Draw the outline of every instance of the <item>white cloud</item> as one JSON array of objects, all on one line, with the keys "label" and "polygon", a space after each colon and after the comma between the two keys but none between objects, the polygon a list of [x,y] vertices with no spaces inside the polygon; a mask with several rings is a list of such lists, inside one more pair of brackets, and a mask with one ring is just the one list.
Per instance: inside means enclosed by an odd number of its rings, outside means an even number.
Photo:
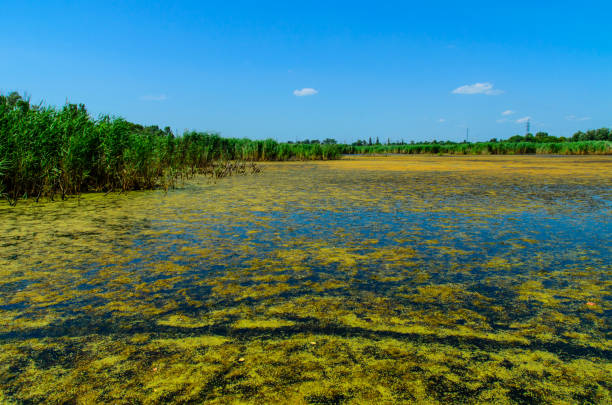
[{"label": "white cloud", "polygon": [[299,97],[306,96],[310,96],[314,95],[318,93],[318,90],[317,90],[313,88],[303,88],[301,89],[297,89],[293,91],[293,93],[294,95]]},{"label": "white cloud", "polygon": [[508,119],[507,118],[504,118],[496,120],[497,123],[504,123],[508,121]]},{"label": "white cloud", "polygon": [[441,118],[437,121],[441,123],[442,123],[446,121],[446,119],[442,118]]},{"label": "white cloud", "polygon": [[511,110],[506,110],[501,113],[501,115],[506,116],[511,115],[515,113],[515,111]]},{"label": "white cloud", "polygon": [[145,95],[140,97],[140,100],[145,101],[163,101],[167,99],[167,96],[164,94],[160,94],[158,95]]},{"label": "white cloud", "polygon": [[531,120],[531,117],[527,116],[516,120],[516,123],[525,123],[530,120]]},{"label": "white cloud", "polygon": [[503,93],[503,91],[498,89],[494,89],[493,83],[486,82],[484,83],[477,83],[469,85],[460,86],[452,91],[453,94],[478,94],[493,95],[497,95]]},{"label": "white cloud", "polygon": [[574,115],[565,116],[566,120],[573,121],[584,121],[589,120],[592,118],[590,117],[578,117]]}]

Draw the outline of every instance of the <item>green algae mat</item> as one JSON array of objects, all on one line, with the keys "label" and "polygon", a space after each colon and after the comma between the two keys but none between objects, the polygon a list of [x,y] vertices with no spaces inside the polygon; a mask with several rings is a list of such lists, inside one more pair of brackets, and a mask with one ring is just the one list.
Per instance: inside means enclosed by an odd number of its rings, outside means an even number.
[{"label": "green algae mat", "polygon": [[346,157],[340,161],[267,163],[260,174],[227,178],[215,183],[195,178],[177,190],[85,195],[60,202],[20,202],[16,207],[0,204],[0,404],[274,403],[302,404],[421,403],[612,403],[612,157],[566,156],[392,157]]}]

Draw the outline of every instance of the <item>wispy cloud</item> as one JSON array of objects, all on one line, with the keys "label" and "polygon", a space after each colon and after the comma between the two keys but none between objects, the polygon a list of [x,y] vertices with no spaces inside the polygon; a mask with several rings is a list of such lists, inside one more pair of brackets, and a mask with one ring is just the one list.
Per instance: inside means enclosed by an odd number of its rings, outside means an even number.
[{"label": "wispy cloud", "polygon": [[510,121],[506,118],[504,118],[496,120],[497,123],[504,123]]},{"label": "wispy cloud", "polygon": [[163,101],[167,99],[167,96],[164,94],[152,95],[154,94],[148,94],[150,95],[145,95],[140,97],[140,100],[145,101],[154,101],[158,102]]},{"label": "wispy cloud", "polygon": [[569,115],[565,117],[567,119],[565,120],[574,121],[584,121],[589,120],[592,118],[590,117],[578,117],[574,115]]},{"label": "wispy cloud", "polygon": [[506,110],[502,112],[501,115],[506,116],[511,115],[515,113],[515,111],[511,110]]},{"label": "wispy cloud", "polygon": [[447,120],[443,118],[440,118],[438,121],[438,122],[443,123]]},{"label": "wispy cloud", "polygon": [[477,83],[469,85],[460,86],[452,91],[453,94],[462,94],[467,95],[476,94],[495,95],[503,94],[503,90],[495,89],[493,84],[488,82],[483,83]]},{"label": "wispy cloud", "polygon": [[530,120],[531,120],[531,117],[529,116],[525,116],[527,117],[523,117],[516,120],[516,123],[525,123]]},{"label": "wispy cloud", "polygon": [[306,96],[310,96],[314,95],[318,93],[318,90],[317,90],[313,88],[303,88],[301,89],[297,89],[293,91],[293,94],[296,96],[301,97]]}]

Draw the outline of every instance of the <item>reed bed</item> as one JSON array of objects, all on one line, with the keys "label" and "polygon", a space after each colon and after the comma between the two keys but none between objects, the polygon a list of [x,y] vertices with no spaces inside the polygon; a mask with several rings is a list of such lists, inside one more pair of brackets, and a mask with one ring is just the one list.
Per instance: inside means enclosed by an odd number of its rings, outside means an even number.
[{"label": "reed bed", "polygon": [[169,128],[162,130],[156,126],[144,127],[119,118],[103,116],[97,119],[92,118],[83,104],[67,104],[60,109],[32,104],[15,93],[6,96],[0,95],[0,195],[12,204],[23,198],[62,198],[88,191],[122,191],[174,186],[178,179],[200,173],[220,176],[257,170],[253,164],[238,163],[271,160],[335,159],[340,155],[336,145],[297,145],[281,144],[273,140],[227,139],[216,134],[190,131],[176,137]]},{"label": "reed bed", "polygon": [[575,141],[538,143],[534,142],[515,142],[503,141],[498,142],[457,143],[445,144],[436,143],[420,144],[388,145],[342,145],[341,150],[343,154],[443,154],[468,155],[479,155],[483,154],[496,155],[529,154],[550,154],[571,155],[612,154],[612,141]]}]

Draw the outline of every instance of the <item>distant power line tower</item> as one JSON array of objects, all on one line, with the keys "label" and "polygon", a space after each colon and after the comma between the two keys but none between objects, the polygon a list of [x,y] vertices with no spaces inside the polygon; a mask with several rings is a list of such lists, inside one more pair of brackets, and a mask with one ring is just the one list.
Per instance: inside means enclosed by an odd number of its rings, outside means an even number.
[{"label": "distant power line tower", "polygon": [[527,134],[530,133],[530,120],[528,119],[526,123],[526,132]]}]

